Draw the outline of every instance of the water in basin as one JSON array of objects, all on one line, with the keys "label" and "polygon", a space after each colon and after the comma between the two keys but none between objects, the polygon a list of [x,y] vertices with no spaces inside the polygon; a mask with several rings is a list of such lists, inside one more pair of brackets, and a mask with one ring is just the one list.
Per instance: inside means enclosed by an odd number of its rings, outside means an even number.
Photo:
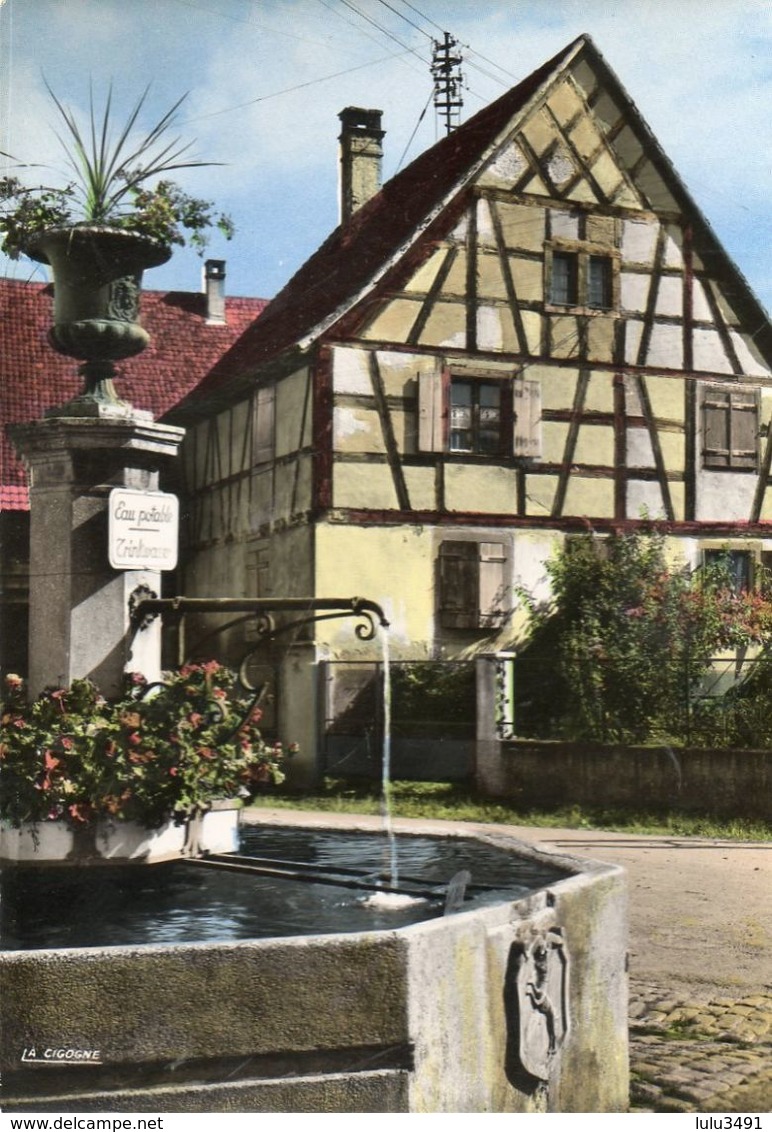
[{"label": "water in basin", "polygon": [[[518,898],[567,875],[556,867],[477,840],[399,835],[397,839],[400,885],[423,897],[394,908],[371,899],[383,877],[388,877],[390,848],[378,834],[272,827],[246,827],[237,863],[272,860],[303,878],[228,871],[182,861],[147,866],[45,867],[5,869],[0,880],[0,950],[213,942],[388,929],[443,915],[445,886],[461,869],[471,872],[467,906]],[[314,872],[339,883],[321,883]],[[364,888],[348,887],[361,880]]]}]

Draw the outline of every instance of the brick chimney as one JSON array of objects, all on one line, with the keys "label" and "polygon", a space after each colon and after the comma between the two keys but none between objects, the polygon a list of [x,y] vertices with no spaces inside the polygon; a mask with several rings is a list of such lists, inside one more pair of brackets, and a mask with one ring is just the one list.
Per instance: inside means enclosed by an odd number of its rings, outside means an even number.
[{"label": "brick chimney", "polygon": [[206,321],[208,325],[226,325],[225,294],[225,260],[206,259],[204,266],[204,289],[206,300]]},{"label": "brick chimney", "polygon": [[381,189],[381,162],[383,154],[382,142],[385,132],[381,128],[382,111],[375,109],[366,109],[349,106],[338,114],[341,122],[340,147],[340,219],[343,224],[364,204]]}]

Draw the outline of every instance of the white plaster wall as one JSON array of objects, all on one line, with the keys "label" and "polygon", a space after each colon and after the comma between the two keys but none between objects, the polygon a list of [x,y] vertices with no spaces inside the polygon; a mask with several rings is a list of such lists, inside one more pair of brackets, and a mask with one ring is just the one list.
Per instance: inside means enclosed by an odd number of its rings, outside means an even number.
[{"label": "white plaster wall", "polygon": [[683,351],[682,328],[678,326],[655,324],[652,331],[646,364],[650,366],[677,369],[683,366]]},{"label": "white plaster wall", "polygon": [[747,521],[750,515],[757,481],[756,475],[751,473],[735,473],[727,471],[712,471],[702,469],[697,475],[696,496],[696,520],[701,521]]},{"label": "white plaster wall", "polygon": [[624,220],[622,230],[622,255],[625,262],[651,265],[653,261],[658,231],[658,222],[650,220]]},{"label": "white plaster wall", "polygon": [[694,366],[696,370],[709,372],[732,373],[732,367],[726,354],[718,332],[714,330],[695,328],[693,339]]},{"label": "white plaster wall", "polygon": [[630,468],[651,468],[655,466],[654,454],[648,429],[637,429],[629,428],[627,432],[627,463]]},{"label": "white plaster wall", "polygon": [[647,516],[652,519],[665,518],[665,510],[660,485],[652,481],[631,481],[627,482],[627,502],[626,509],[628,518],[637,519]]}]

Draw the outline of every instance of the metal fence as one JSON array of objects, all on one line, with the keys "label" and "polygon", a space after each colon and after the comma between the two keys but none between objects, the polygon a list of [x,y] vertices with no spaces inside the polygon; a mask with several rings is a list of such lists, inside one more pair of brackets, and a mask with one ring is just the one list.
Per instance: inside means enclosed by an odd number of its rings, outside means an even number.
[{"label": "metal fence", "polygon": [[[391,704],[391,760],[393,778],[433,781],[459,781],[473,773],[476,724],[476,698],[474,661],[398,662],[390,664]],[[380,662],[328,661],[324,667],[324,768],[326,774],[343,777],[380,777],[384,735],[384,668]]]},{"label": "metal fence", "polygon": [[[631,739],[630,731],[636,729],[635,742],[656,741],[664,736],[684,745],[708,747],[766,748],[772,746],[772,656],[765,653],[750,657],[741,650],[712,658],[707,668],[695,673],[686,662],[675,676],[662,673],[662,682],[672,679],[669,688],[664,683],[649,702],[631,686],[628,704],[618,689],[610,691],[615,675],[601,659],[586,665],[571,685],[561,672],[554,655],[522,654],[513,658],[513,733],[521,738],[574,740],[586,738],[613,743]],[[640,732],[646,726],[648,712],[649,734]],[[582,698],[582,710],[576,708]]]}]

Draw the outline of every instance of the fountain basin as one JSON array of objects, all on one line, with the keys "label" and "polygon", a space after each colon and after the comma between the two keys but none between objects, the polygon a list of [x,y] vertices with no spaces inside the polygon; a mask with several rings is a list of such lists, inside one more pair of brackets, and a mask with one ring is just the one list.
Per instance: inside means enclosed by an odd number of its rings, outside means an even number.
[{"label": "fountain basin", "polygon": [[[518,858],[554,867],[554,879],[538,890],[470,904],[469,909],[391,929],[361,930],[202,943],[55,948],[0,953],[0,1007],[2,1011],[4,1111],[269,1111],[273,1112],[624,1111],[627,1105],[626,887],[621,868],[538,850],[500,834],[492,837],[466,827],[469,843],[490,842]],[[421,823],[399,823],[399,829],[421,832]]]}]

